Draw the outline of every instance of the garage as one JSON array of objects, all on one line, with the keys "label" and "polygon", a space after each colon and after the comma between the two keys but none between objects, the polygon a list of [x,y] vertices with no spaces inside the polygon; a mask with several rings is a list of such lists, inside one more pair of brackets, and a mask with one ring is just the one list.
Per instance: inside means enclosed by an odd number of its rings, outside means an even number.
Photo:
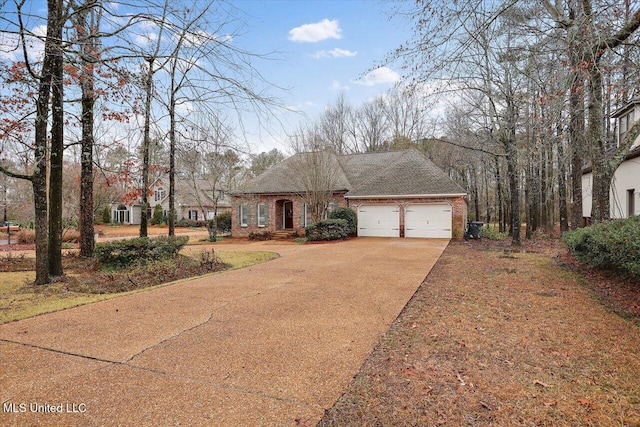
[{"label": "garage", "polygon": [[405,212],[405,237],[420,238],[452,238],[452,208],[449,204],[443,203],[433,204],[411,204],[406,207]]},{"label": "garage", "polygon": [[358,209],[358,236],[369,237],[400,237],[400,210],[397,205],[385,204],[379,205],[361,205]]}]

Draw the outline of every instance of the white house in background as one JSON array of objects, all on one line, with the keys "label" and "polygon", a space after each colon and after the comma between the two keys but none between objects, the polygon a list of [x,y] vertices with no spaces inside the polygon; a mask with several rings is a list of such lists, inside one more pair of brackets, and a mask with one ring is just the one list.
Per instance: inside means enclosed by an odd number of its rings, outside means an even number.
[{"label": "white house in background", "polygon": [[[610,218],[625,218],[640,214],[640,135],[634,142],[624,160],[615,172],[612,181],[610,189]],[[617,144],[619,145],[628,130],[636,120],[640,119],[640,97],[632,100],[626,105],[614,112],[611,117],[617,119]],[[583,206],[583,216],[587,222],[591,218],[592,200],[592,171],[590,167],[584,170],[582,178]]]},{"label": "white house in background", "polygon": [[[186,219],[200,221],[214,218],[214,214],[220,214],[231,210],[231,204],[229,196],[222,190],[218,189],[214,190],[209,182],[205,180],[197,180],[195,183],[189,180],[176,179],[175,202],[177,220]],[[142,212],[141,198],[138,198],[132,202],[123,200],[111,204],[112,222],[123,224],[140,224]],[[168,176],[164,175],[154,180],[149,188],[152,193],[148,198],[148,204],[147,215],[149,219],[152,217],[154,208],[158,204],[162,206],[164,216],[168,216],[169,206],[169,183]],[[214,202],[214,198],[217,198],[217,207]]]}]

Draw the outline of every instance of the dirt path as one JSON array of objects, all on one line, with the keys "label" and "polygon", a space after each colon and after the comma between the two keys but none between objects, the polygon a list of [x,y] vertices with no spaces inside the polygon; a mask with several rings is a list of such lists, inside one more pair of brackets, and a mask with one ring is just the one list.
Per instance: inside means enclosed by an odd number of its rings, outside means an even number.
[{"label": "dirt path", "polygon": [[369,358],[343,396],[325,416],[320,425],[353,426],[393,425],[538,426],[640,426],[640,326],[605,309],[577,276],[555,265],[550,254],[515,253],[483,250],[472,242],[451,244],[414,297]]}]

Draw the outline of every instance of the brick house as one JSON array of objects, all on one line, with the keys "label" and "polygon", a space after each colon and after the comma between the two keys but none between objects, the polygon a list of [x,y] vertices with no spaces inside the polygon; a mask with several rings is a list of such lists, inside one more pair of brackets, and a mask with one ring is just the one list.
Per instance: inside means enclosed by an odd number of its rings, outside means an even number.
[{"label": "brick house", "polygon": [[[330,169],[331,180],[330,197],[325,206],[325,215],[338,206],[350,207],[358,214],[358,236],[442,238],[463,238],[467,214],[467,195],[464,189],[456,183],[419,151],[411,149],[391,152],[345,155],[341,156],[333,155],[325,164],[325,168]],[[232,235],[245,236],[252,232],[270,231],[274,232],[287,231],[304,235],[304,227],[311,224],[307,203],[309,190],[305,187],[299,160],[309,154],[296,154],[246,183],[232,194]]]}]

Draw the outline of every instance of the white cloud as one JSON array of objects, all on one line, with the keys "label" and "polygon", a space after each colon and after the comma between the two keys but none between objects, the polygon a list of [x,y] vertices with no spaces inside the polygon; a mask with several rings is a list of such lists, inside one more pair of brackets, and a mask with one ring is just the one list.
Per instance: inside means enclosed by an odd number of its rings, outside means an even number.
[{"label": "white cloud", "polygon": [[350,89],[350,87],[348,86],[343,85],[337,80],[333,80],[330,86],[330,90],[339,91],[345,91]]},{"label": "white cloud", "polygon": [[339,26],[339,22],[336,20],[329,20],[325,18],[321,22],[310,24],[306,24],[294,28],[289,31],[289,40],[302,43],[306,42],[313,43],[332,38],[337,39],[341,38],[341,30]]},{"label": "white cloud", "polygon": [[328,58],[351,57],[356,56],[358,52],[354,52],[338,48],[334,48],[333,50],[327,51],[324,50],[316,52],[312,57],[317,58],[315,59]]},{"label": "white cloud", "polygon": [[353,82],[354,83],[366,86],[372,86],[382,84],[392,84],[398,82],[400,79],[400,75],[396,72],[387,67],[380,67],[373,70],[368,73],[361,79]]},{"label": "white cloud", "polygon": [[150,33],[140,34],[135,35],[134,39],[137,45],[143,46],[147,46],[148,45],[152,42],[157,40],[159,34],[151,32]]},{"label": "white cloud", "polygon": [[[44,44],[43,40],[46,35],[47,29],[46,24],[32,28],[31,33],[25,36],[26,49],[28,53],[29,60],[32,62],[37,62],[42,60],[44,56]],[[24,60],[23,53],[22,42],[18,35],[4,32],[0,32],[0,58],[11,61]]]}]

